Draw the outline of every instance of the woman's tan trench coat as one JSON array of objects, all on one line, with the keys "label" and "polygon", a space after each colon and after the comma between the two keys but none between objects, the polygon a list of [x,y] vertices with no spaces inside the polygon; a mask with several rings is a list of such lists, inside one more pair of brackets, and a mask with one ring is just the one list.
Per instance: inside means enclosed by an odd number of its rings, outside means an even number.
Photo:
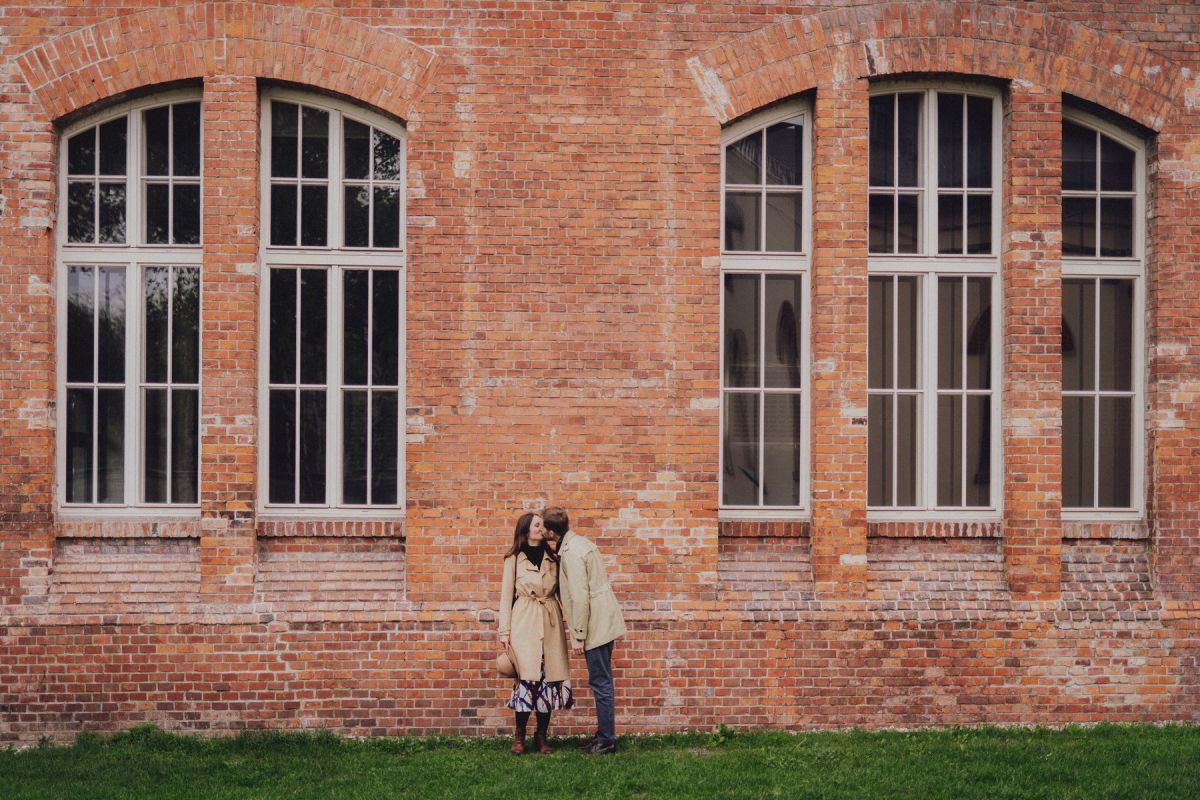
[{"label": "woman's tan trench coat", "polygon": [[515,581],[512,556],[505,558],[499,610],[499,635],[508,635],[517,656],[521,680],[538,681],[543,657],[545,661],[545,679],[549,683],[568,679],[567,647],[557,592],[558,565],[547,556],[543,558],[540,570],[536,568],[523,553],[517,553]]}]

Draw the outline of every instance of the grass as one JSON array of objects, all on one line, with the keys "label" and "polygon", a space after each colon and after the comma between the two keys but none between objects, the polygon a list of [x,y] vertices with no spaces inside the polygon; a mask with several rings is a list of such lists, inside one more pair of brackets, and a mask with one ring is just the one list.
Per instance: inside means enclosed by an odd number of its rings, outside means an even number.
[{"label": "grass", "polygon": [[349,740],[326,734],[251,733],[216,739],[171,735],[146,725],[105,738],[85,732],[72,746],[0,751],[0,799],[21,800],[28,798],[122,798],[339,798],[505,798],[509,800],[546,800],[550,798],[811,798],[953,800],[1027,798],[1155,798],[1200,798],[1200,726],[1103,726],[1050,729],[953,729],[915,732],[743,733],[723,728],[715,733],[622,738],[618,756],[592,757],[579,753],[571,740],[551,741],[561,748],[553,756],[511,756],[502,740],[449,738]]}]

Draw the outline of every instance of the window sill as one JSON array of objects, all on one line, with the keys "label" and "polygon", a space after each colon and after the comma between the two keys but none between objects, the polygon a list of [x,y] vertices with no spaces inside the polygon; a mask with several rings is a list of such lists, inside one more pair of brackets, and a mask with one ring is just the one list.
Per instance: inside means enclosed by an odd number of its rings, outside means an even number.
[{"label": "window sill", "polygon": [[1114,514],[1081,516],[1076,514],[1069,516],[1064,512],[1062,527],[1063,539],[1149,539],[1149,527],[1143,516],[1138,512],[1130,512],[1128,516]]},{"label": "window sill", "polygon": [[384,516],[351,515],[343,513],[325,513],[320,515],[278,514],[260,514],[257,523],[257,535],[261,537],[348,537],[371,538],[403,538],[405,534],[405,515],[401,509]]},{"label": "window sill", "polygon": [[200,536],[201,515],[199,508],[183,509],[122,508],[118,509],[80,508],[59,508],[54,528],[55,538],[195,538]]}]

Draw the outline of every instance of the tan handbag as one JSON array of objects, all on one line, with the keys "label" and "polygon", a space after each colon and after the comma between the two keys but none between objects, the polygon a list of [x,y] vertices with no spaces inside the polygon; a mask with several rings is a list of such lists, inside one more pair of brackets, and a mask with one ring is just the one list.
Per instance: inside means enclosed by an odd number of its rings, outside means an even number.
[{"label": "tan handbag", "polygon": [[[510,642],[505,642],[501,653],[496,656],[496,668],[500,677],[511,679],[515,681],[519,679],[520,669],[516,653]],[[514,584],[514,605],[515,603],[516,558],[514,558],[513,572]]]}]

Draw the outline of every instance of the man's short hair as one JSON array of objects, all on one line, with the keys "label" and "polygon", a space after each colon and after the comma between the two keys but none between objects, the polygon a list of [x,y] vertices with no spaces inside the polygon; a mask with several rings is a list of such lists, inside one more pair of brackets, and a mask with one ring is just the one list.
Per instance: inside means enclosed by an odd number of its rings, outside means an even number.
[{"label": "man's short hair", "polygon": [[556,534],[560,536],[566,533],[569,529],[569,520],[567,512],[561,507],[547,507],[543,513],[543,522],[545,527]]}]

